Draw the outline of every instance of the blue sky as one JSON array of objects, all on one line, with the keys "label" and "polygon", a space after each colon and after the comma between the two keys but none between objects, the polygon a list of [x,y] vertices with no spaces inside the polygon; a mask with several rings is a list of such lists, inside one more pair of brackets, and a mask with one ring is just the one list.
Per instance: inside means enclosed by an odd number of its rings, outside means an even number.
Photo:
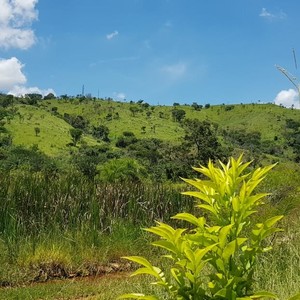
[{"label": "blue sky", "polygon": [[300,47],[298,35],[300,27],[300,0],[294,0],[105,0],[0,0],[0,91],[8,93],[21,94],[32,92],[76,95],[81,93],[83,84],[85,93],[89,93],[93,96],[108,97],[126,101],[142,99],[148,103],[171,105],[175,102],[205,104],[267,102],[274,102],[289,106],[293,104],[298,108],[297,92],[287,78],[276,69],[275,64],[282,66],[296,76],[299,71],[295,68],[292,49],[294,49],[300,65]]}]

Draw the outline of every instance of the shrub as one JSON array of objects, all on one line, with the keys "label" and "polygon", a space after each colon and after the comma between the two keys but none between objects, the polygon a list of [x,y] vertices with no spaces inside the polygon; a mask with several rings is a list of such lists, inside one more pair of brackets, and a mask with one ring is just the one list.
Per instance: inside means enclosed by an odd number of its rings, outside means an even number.
[{"label": "shrub", "polygon": [[98,180],[101,182],[113,183],[120,182],[140,182],[147,177],[146,169],[135,160],[130,158],[120,158],[118,159],[113,159],[106,162],[97,168],[99,172]]},{"label": "shrub", "polygon": [[[276,298],[271,292],[253,290],[254,276],[254,268],[256,264],[258,254],[269,251],[272,247],[267,245],[266,239],[276,232],[281,230],[275,225],[283,216],[275,216],[255,225],[250,219],[256,212],[258,206],[262,205],[266,193],[253,194],[254,190],[264,178],[267,172],[275,166],[273,165],[246,172],[250,163],[242,163],[242,156],[236,160],[231,158],[227,165],[220,162],[220,168],[215,167],[211,161],[207,166],[194,169],[209,179],[183,180],[198,190],[183,193],[196,198],[196,206],[205,212],[204,216],[198,216],[188,213],[179,213],[172,218],[185,221],[190,225],[186,228],[174,228],[167,224],[158,222],[156,226],[145,230],[157,235],[160,239],[151,245],[164,249],[169,254],[161,256],[171,260],[171,266],[168,273],[150,263],[146,258],[136,256],[126,258],[143,266],[131,275],[146,274],[154,276],[156,280],[153,284],[163,287],[166,295],[163,299],[189,299],[222,300]],[[155,296],[149,296],[133,293],[124,295],[118,299],[160,299]]]}]

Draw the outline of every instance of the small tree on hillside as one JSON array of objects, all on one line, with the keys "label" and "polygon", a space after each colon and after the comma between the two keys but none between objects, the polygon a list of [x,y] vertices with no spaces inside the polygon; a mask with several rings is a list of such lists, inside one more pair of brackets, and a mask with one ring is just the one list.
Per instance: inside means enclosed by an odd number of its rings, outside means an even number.
[{"label": "small tree on hillside", "polygon": [[129,109],[133,117],[135,117],[137,113],[139,110],[139,108],[135,106],[130,106],[130,108]]},{"label": "small tree on hillside", "polygon": [[108,142],[110,141],[109,136],[109,128],[107,126],[103,125],[99,125],[98,127],[93,126],[93,130],[92,133],[94,137],[101,139],[106,142]]},{"label": "small tree on hillside", "polygon": [[39,127],[35,127],[34,130],[35,130],[35,134],[37,137],[40,133],[40,128]]},{"label": "small tree on hillside", "polygon": [[184,121],[183,126],[185,130],[184,143],[186,146],[195,148],[194,152],[196,153],[195,158],[202,164],[206,164],[210,159],[214,160],[217,159],[221,159],[224,154],[224,150],[218,141],[214,126],[210,122],[206,121],[200,121],[196,119],[190,120],[192,119],[188,119]]},{"label": "small tree on hillside", "polygon": [[172,112],[172,116],[174,121],[177,122],[181,122],[184,118],[186,114],[185,110],[181,109],[173,109]]},{"label": "small tree on hillside", "polygon": [[75,147],[77,144],[80,140],[83,133],[84,132],[80,129],[75,128],[71,128],[70,130],[71,138],[72,136],[72,141]]}]

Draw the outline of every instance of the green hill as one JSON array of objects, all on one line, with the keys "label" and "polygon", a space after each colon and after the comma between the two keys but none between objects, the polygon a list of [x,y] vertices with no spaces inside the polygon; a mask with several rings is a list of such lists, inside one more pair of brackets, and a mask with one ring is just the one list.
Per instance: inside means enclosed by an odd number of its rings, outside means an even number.
[{"label": "green hill", "polygon": [[[255,104],[225,105],[211,106],[197,111],[191,106],[147,106],[147,104],[125,103],[103,100],[90,101],[68,100],[49,100],[40,102],[38,106],[18,104],[13,108],[19,112],[4,125],[13,136],[13,144],[27,146],[38,145],[39,149],[51,156],[67,155],[68,149],[67,145],[71,142],[70,130],[72,126],[63,119],[65,115],[81,116],[88,121],[89,126],[106,125],[109,129],[109,136],[113,143],[125,131],[133,132],[137,138],[155,138],[174,143],[178,142],[183,135],[184,131],[179,122],[172,121],[172,110],[184,110],[186,119],[193,119],[206,120],[218,124],[218,130],[244,130],[248,132],[260,132],[262,140],[272,140],[276,137],[281,140],[287,119],[300,120],[300,111],[288,109],[271,104]],[[100,142],[85,132],[83,140],[90,145]],[[36,126],[40,131],[38,135],[35,130]]]}]

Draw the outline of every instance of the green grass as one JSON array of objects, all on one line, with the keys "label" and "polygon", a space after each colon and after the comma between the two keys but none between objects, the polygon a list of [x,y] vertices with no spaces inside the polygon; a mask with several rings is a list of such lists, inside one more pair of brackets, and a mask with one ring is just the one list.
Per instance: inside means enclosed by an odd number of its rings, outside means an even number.
[{"label": "green grass", "polygon": [[29,286],[13,288],[4,288],[0,289],[0,299],[3,300],[48,300],[76,299],[89,300],[115,300],[120,295],[130,291],[133,285],[138,289],[149,290],[154,289],[149,286],[149,279],[134,278],[130,278],[128,273],[120,273],[116,274],[112,274],[101,277],[94,277],[69,280],[59,280],[47,283],[29,285]]},{"label": "green grass", "polygon": [[[41,266],[55,262],[70,268],[83,268],[84,264],[95,265],[104,264],[110,261],[118,261],[122,255],[145,255],[152,261],[157,260],[157,253],[149,251],[150,247],[147,241],[148,237],[141,235],[139,227],[129,226],[123,223],[116,227],[110,235],[97,236],[100,242],[99,246],[94,248],[87,242],[88,232],[83,228],[82,232],[60,234],[56,232],[46,235],[41,235],[34,246],[32,240],[25,238],[18,246],[18,252],[17,261],[13,256],[11,264],[7,261],[9,250],[3,240],[0,244],[1,257],[0,262],[1,266],[0,275],[1,279],[16,284],[16,287],[0,288],[0,299],[62,299],[111,300],[124,293],[135,291],[144,291],[153,294],[154,287],[150,287],[151,279],[142,277],[129,278],[127,273],[108,274],[102,277],[91,278],[55,280],[44,283],[28,283],[40,270]],[[286,232],[278,234],[275,239],[269,241],[274,247],[273,251],[260,256],[259,262],[256,273],[257,289],[264,289],[276,292],[280,300],[284,300],[298,292],[300,285],[300,228],[299,207],[295,207],[286,217],[282,225]],[[282,168],[271,175],[265,187],[271,188],[272,184],[277,184],[280,179],[279,173],[283,171]],[[290,179],[295,175],[292,170],[286,180]],[[274,210],[263,212],[268,215],[274,214]],[[281,208],[277,205],[276,210]],[[294,194],[295,200],[298,196]]]},{"label": "green grass", "polygon": [[[123,273],[109,274],[101,277],[92,277],[79,279],[63,280],[57,280],[44,283],[38,283],[12,288],[0,288],[0,299],[7,300],[14,299],[26,300],[49,299],[72,299],[101,300],[113,300],[118,296],[125,293],[135,291],[143,291],[152,295],[156,288],[149,285],[152,279],[143,276],[130,278],[128,272]],[[280,300],[284,300],[300,292],[300,228],[300,220],[295,211],[296,217],[292,215],[286,219],[284,225],[285,233],[278,235],[273,241],[274,250],[261,256],[256,270],[257,289],[263,289],[272,291],[278,294]],[[145,253],[151,247],[147,246],[144,249]],[[150,254],[152,262],[154,254]]]},{"label": "green grass", "polygon": [[269,290],[275,292],[280,300],[287,299],[300,292],[300,226],[299,209],[284,221],[285,225],[283,226],[285,231],[277,236],[273,241],[273,250],[266,255],[262,255],[259,259],[259,263],[257,267],[257,285],[259,288]]},{"label": "green grass", "polygon": [[[143,108],[137,104],[133,104],[102,100],[94,100],[85,101],[81,103],[77,100],[72,101],[56,100],[42,101],[39,107],[27,105],[15,105],[23,117],[22,121],[17,114],[12,121],[7,122],[6,126],[13,136],[13,143],[20,145],[31,146],[37,144],[42,151],[52,156],[67,155],[68,151],[66,145],[72,141],[69,133],[70,125],[65,122],[62,118],[51,113],[53,107],[57,107],[58,114],[62,116],[66,113],[73,115],[81,115],[87,119],[91,125],[96,125],[103,124],[109,127],[112,142],[125,131],[131,131],[139,138],[156,138],[173,143],[177,143],[184,133],[179,123],[172,121],[172,110],[175,108],[171,106],[155,106],[147,108]],[[291,118],[298,120],[300,116],[300,111],[296,110],[288,109],[271,104],[241,104],[239,105],[234,105],[233,109],[226,111],[226,106],[220,105],[196,111],[190,106],[177,106],[177,109],[184,109],[186,112],[186,118],[194,118],[202,120],[207,120],[219,124],[219,130],[226,129],[243,129],[249,132],[256,131],[260,132],[263,140],[274,140],[275,136],[279,137],[279,142],[284,130],[285,120]],[[97,141],[91,136],[85,134],[84,139],[87,144],[97,144]],[[110,121],[106,120],[107,113],[119,113],[119,118],[114,118]],[[136,106],[141,109],[134,117],[130,111],[130,106]],[[40,134],[36,137],[34,128],[38,126],[41,130]],[[151,116],[147,118],[146,111],[151,112]],[[142,127],[146,127],[143,134]]]},{"label": "green grass", "polygon": [[[13,143],[16,145],[22,145],[27,146],[38,145],[39,149],[45,153],[52,156],[66,155],[66,144],[71,142],[71,138],[69,132],[71,126],[61,119],[60,119],[48,112],[32,106],[22,105],[17,105],[18,111],[21,114],[22,118],[16,116],[6,126],[11,133],[13,138]],[[36,136],[34,128],[39,127],[41,132]]]},{"label": "green grass", "polygon": [[[189,201],[179,193],[181,187],[174,187],[170,185],[118,184],[95,184],[77,173],[62,175],[52,178],[38,174],[33,174],[25,172],[13,172],[9,174],[0,174],[0,198],[1,202],[0,211],[0,270],[0,282],[6,282],[14,285],[29,282],[38,276],[38,280],[44,280],[55,275],[52,270],[59,266],[59,277],[62,272],[68,275],[73,273],[90,274],[97,272],[99,266],[119,260],[123,255],[131,255],[144,249],[145,242],[145,234],[140,228],[154,224],[154,220],[162,220],[169,217],[179,210],[192,209],[194,201]],[[38,275],[41,269],[43,272],[42,276]]]}]

